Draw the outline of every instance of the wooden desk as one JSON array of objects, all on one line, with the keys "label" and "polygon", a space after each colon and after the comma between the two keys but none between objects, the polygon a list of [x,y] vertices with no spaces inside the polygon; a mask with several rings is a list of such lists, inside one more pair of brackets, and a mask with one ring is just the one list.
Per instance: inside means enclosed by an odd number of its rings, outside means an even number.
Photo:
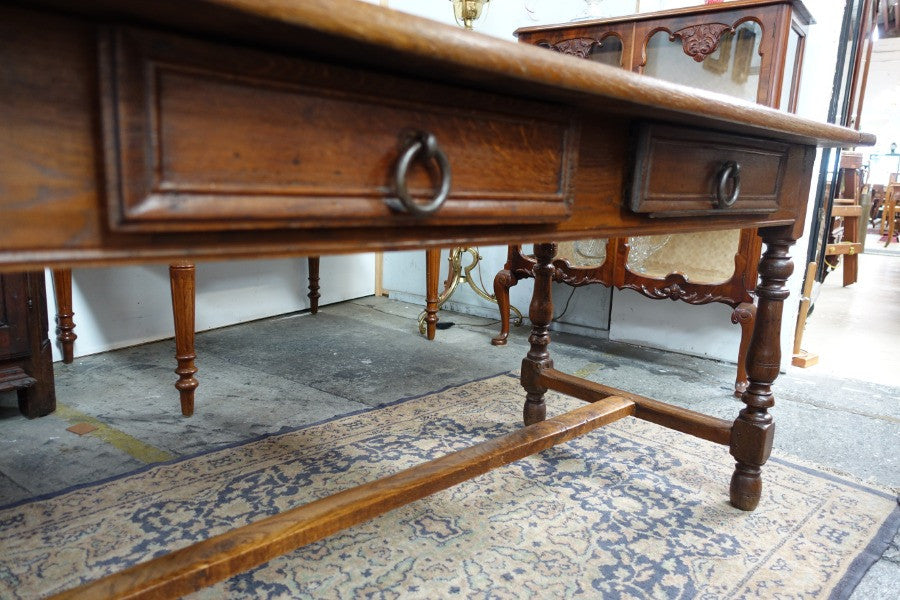
[{"label": "wooden desk", "polygon": [[[296,255],[537,241],[530,349],[522,363],[525,429],[273,517],[124,571],[72,593],[91,597],[180,595],[469,478],[629,415],[728,446],[736,462],[730,499],[739,509],[754,510],[760,498],[762,468],[773,441],[772,390],[780,362],[779,335],[786,280],[794,269],[787,251],[802,232],[816,145],[849,146],[874,143],[874,137],[648,78],[535,48],[503,42],[349,0],[160,0],[149,2],[86,0],[78,4],[51,0],[0,5],[0,108],[4,117],[0,148],[1,267],[9,270],[51,266]],[[548,350],[555,240],[756,227],[766,246],[759,268],[758,313],[747,361],[750,385],[742,397],[745,407],[732,423],[556,372]],[[545,421],[544,393],[552,388],[589,401],[577,410]],[[447,199],[434,212],[400,203],[404,189],[427,199],[446,183]]]}]

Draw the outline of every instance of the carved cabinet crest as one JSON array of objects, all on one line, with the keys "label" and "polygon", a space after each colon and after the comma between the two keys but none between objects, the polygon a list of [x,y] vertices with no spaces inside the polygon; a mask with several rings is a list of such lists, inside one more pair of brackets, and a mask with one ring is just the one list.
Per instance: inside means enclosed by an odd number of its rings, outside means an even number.
[{"label": "carved cabinet crest", "polygon": [[671,33],[670,39],[674,40],[677,36],[681,38],[684,51],[687,55],[692,57],[697,62],[701,62],[716,49],[723,34],[727,31],[734,31],[731,26],[720,23],[712,23],[686,27]]}]

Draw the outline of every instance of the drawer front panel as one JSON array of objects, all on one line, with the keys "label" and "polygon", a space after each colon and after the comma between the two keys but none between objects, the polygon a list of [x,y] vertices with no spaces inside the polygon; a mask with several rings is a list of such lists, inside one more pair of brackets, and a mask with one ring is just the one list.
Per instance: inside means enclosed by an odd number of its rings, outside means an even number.
[{"label": "drawer front panel", "polygon": [[[628,198],[631,210],[656,217],[713,214],[762,214],[778,210],[781,187],[786,167],[789,148],[787,144],[760,139],[644,123],[636,128],[636,151],[634,173]],[[734,194],[734,179],[722,172],[729,162],[739,167],[740,189]],[[722,191],[718,189],[723,177]]]},{"label": "drawer front panel", "polygon": [[[330,65],[123,28],[105,36],[106,67],[114,73],[113,89],[104,90],[106,147],[111,228],[126,231],[239,229],[253,227],[385,226],[462,223],[558,222],[568,216],[571,202],[571,173],[576,161],[578,130],[569,115],[556,107],[450,87],[412,82],[388,75],[355,72]],[[412,132],[430,132],[448,158],[452,178],[448,199],[432,217],[417,218],[394,211],[384,201],[393,196],[392,170]],[[439,186],[437,168],[427,160],[415,160],[409,172],[408,189],[414,197],[427,201]],[[510,115],[491,112],[491,105],[513,110]]]}]

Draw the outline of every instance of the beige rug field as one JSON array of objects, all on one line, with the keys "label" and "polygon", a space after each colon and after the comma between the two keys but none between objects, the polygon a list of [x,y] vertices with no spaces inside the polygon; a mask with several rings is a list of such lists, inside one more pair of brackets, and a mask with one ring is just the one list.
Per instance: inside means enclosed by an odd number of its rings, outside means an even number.
[{"label": "beige rug field", "polygon": [[[194,595],[200,598],[746,598],[845,598],[884,548],[900,521],[895,496],[774,457],[764,471],[765,491],[759,510],[746,514],[728,505],[727,488],[733,464],[726,448],[629,418],[573,441],[492,472],[301,549]],[[0,598],[34,598],[60,591],[243,524],[518,428],[523,395],[515,377],[502,375],[298,430],[143,470],[120,478],[0,510]],[[551,413],[577,407],[580,402],[550,393]]]}]

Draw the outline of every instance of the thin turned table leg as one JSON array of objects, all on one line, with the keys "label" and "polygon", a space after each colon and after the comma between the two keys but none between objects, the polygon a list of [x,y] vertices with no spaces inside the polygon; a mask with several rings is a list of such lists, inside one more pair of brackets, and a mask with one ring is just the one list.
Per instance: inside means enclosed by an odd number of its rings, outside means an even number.
[{"label": "thin turned table leg", "polygon": [[315,256],[313,257],[308,257],[308,288],[309,290],[308,297],[310,301],[310,313],[315,315],[318,311],[318,302],[320,297],[319,288],[319,271],[320,257]]},{"label": "thin turned table leg", "polygon": [[759,299],[754,329],[747,355],[748,387],[741,397],[745,407],[733,423],[729,452],[737,460],[730,487],[731,504],[742,510],[751,511],[758,505],[762,491],[761,468],[770,456],[774,434],[774,420],[767,410],[775,404],[771,386],[778,374],[781,360],[780,337],[783,302],[789,294],[785,284],[794,267],[788,252],[794,241],[780,230],[760,230],[766,247],[759,266],[760,281],[755,291]]},{"label": "thin turned table leg", "polygon": [[74,331],[75,326],[72,297],[72,273],[70,269],[55,269],[52,271],[54,286],[54,292],[57,310],[56,320],[57,326],[57,339],[62,348],[63,362],[68,364],[73,362],[74,352],[74,341],[78,338]]},{"label": "thin turned table leg", "polygon": [[425,310],[426,336],[429,341],[435,338],[436,330],[439,294],[438,292],[441,250],[437,248],[426,250],[426,306]]},{"label": "thin turned table leg", "polygon": [[194,393],[199,384],[194,375],[198,370],[194,363],[196,357],[194,345],[195,323],[195,265],[189,262],[172,263],[169,268],[175,331],[176,357],[178,365],[174,372],[180,376],[174,387],[179,390],[182,415],[191,416],[194,411]]},{"label": "thin turned table leg", "polygon": [[546,406],[543,398],[547,388],[539,384],[539,376],[542,369],[553,368],[553,363],[548,351],[548,345],[550,341],[549,328],[553,313],[551,286],[555,269],[551,263],[556,254],[558,244],[552,243],[534,244],[534,251],[537,264],[533,267],[534,289],[529,309],[529,317],[532,323],[532,328],[529,340],[531,348],[522,362],[521,375],[521,382],[526,392],[526,399],[523,410],[524,425],[530,425],[544,420],[546,416]]}]

